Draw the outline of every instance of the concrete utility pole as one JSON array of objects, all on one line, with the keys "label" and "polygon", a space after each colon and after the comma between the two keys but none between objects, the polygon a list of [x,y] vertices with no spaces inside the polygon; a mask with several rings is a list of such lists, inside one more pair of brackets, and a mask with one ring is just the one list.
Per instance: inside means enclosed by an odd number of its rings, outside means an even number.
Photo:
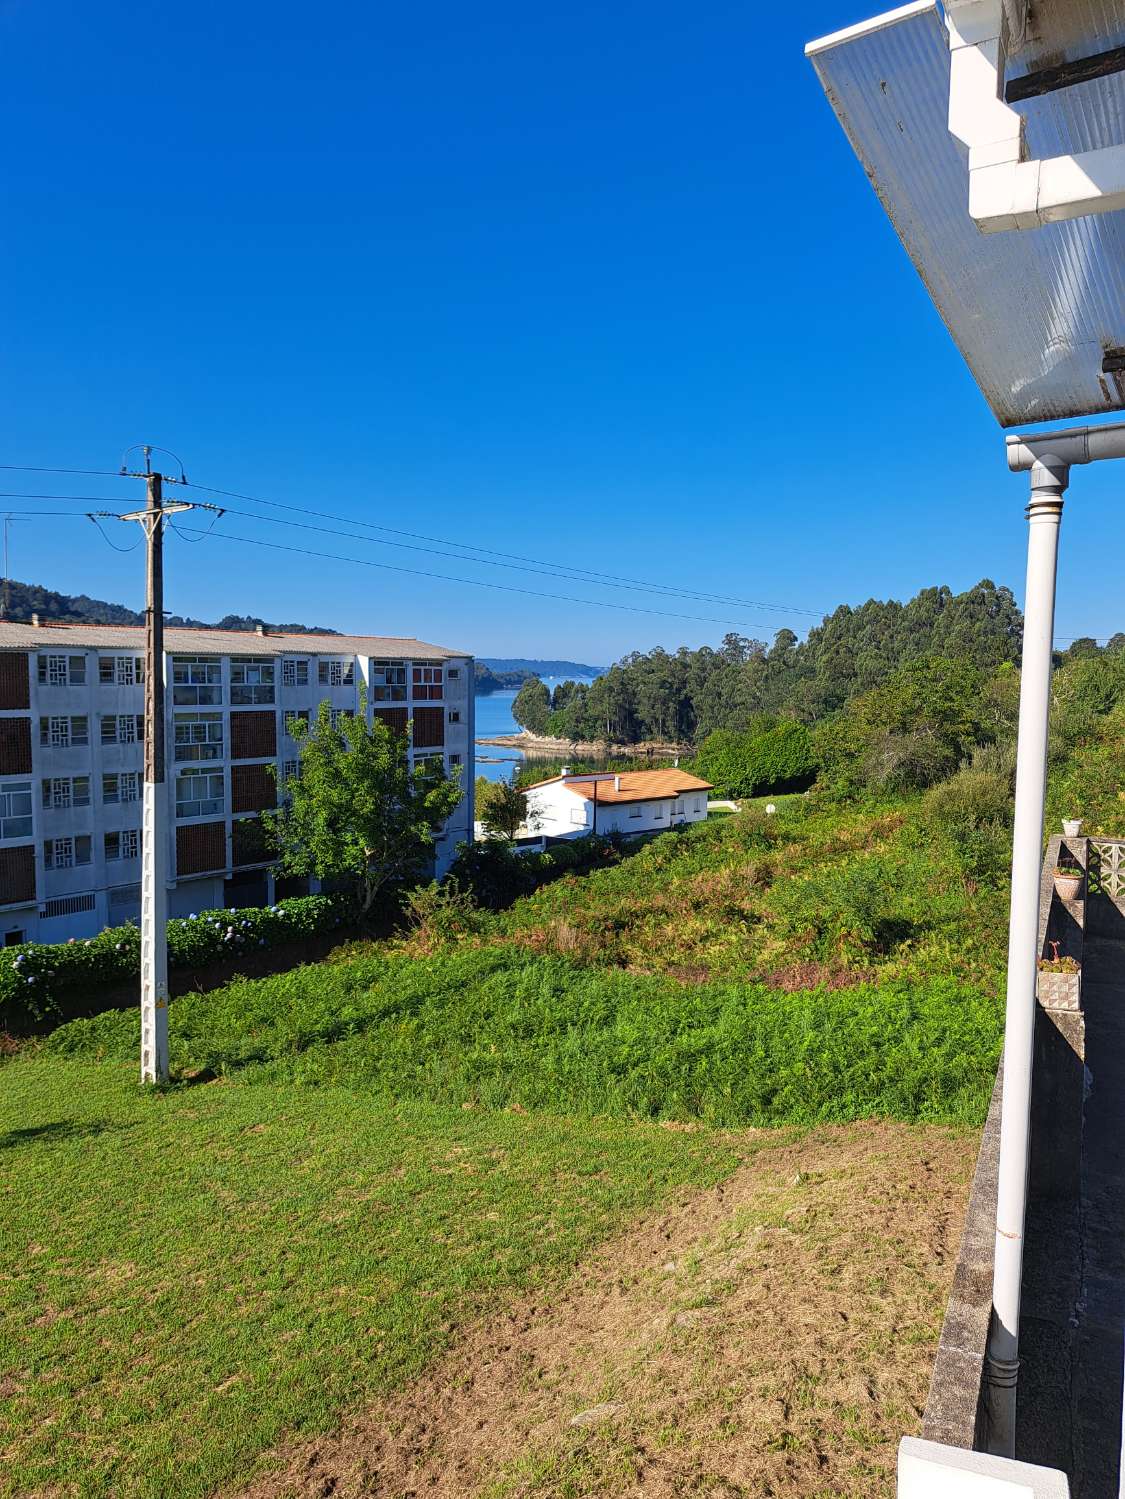
[{"label": "concrete utility pole", "polygon": [[4,515],[3,528],[3,581],[2,598],[0,598],[0,619],[7,619],[10,607],[9,549],[9,531],[12,520],[11,514]]},{"label": "concrete utility pole", "polygon": [[[165,788],[164,637],[163,602],[163,530],[166,517],[195,507],[181,501],[167,506],[163,502],[164,475],[151,469],[151,447],[144,446],[145,472],[128,475],[146,480],[147,508],[120,517],[141,523],[146,539],[146,611],[143,814],[142,829],[141,968],[141,1082],[158,1083],[168,1081],[167,984],[167,799]],[[168,482],[187,483],[182,474],[179,479],[169,478]]]}]

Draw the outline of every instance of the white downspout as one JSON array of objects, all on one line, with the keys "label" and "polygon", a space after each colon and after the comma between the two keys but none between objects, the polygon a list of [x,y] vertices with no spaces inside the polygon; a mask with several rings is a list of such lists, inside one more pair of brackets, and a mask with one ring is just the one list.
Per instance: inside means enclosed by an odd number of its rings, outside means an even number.
[{"label": "white downspout", "polygon": [[1050,453],[1035,462],[1032,472],[1018,738],[1007,980],[1003,1096],[998,1177],[992,1321],[987,1359],[989,1451],[1014,1458],[1018,1340],[1029,1152],[1039,917],[1039,899],[1046,782],[1049,704],[1059,528],[1070,466]]}]

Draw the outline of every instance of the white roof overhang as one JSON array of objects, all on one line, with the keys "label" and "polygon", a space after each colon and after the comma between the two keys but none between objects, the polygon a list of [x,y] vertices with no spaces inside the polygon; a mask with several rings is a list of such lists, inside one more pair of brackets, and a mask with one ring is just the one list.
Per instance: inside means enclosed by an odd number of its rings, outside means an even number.
[{"label": "white roof overhang", "polygon": [[[1035,193],[1074,194],[1083,184],[1082,168],[1054,164],[1106,160],[1125,140],[1125,72],[1113,71],[1036,93],[1043,69],[1110,52],[1125,43],[1125,7],[1113,0],[1070,0],[1036,6],[1034,36],[1003,39],[993,76],[1019,98],[1018,143],[1022,164],[989,160],[998,153],[986,142],[972,149],[950,131],[958,122],[958,95],[951,96],[951,46],[973,52],[981,40],[968,27],[948,29],[935,0],[921,0],[811,44],[807,51],[830,101],[911,259],[998,421],[1005,426],[1125,410],[1125,210],[1097,211],[1077,198],[1065,211],[1088,215],[1055,220],[1047,199],[1012,204],[1011,222],[982,219],[990,230],[1010,228],[1008,233],[984,233],[970,214],[970,165],[974,165],[974,208],[993,165],[1034,177]],[[993,96],[996,109],[978,128],[984,133],[1012,118],[1012,106]],[[1107,184],[1090,184],[1094,197]],[[1003,7],[1009,26],[1012,2]]]}]

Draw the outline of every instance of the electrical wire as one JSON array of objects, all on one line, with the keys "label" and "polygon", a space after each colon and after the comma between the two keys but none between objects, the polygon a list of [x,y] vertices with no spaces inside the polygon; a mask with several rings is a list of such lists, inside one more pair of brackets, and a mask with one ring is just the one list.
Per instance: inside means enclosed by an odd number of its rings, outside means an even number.
[{"label": "electrical wire", "polygon": [[34,492],[0,491],[0,498],[14,498],[44,500],[61,500],[87,503],[91,502],[117,504],[126,502],[119,496],[105,496],[58,494],[47,494]]},{"label": "electrical wire", "polygon": [[93,523],[105,542],[112,550],[122,553],[132,552],[146,540],[143,530],[137,541],[128,546],[117,546],[102,529],[97,516],[89,514],[87,518]]},{"label": "electrical wire", "polygon": [[129,477],[117,471],[91,470],[77,468],[57,468],[41,466],[6,464],[0,464],[0,471],[27,472],[112,477]]},{"label": "electrical wire", "polygon": [[[395,535],[455,548],[463,552],[476,552],[520,563],[550,568],[553,575],[563,576],[556,563],[453,540],[381,525],[304,507],[287,504],[243,493],[229,491],[188,481],[187,487],[229,498],[244,500],[261,505]],[[794,606],[695,591],[596,571],[568,565],[564,572],[578,581],[604,580],[607,584],[631,587],[709,602],[723,603],[790,614],[806,614],[823,618],[823,611],[802,606]],[[465,557],[459,560],[477,561],[481,559]]]},{"label": "electrical wire", "polygon": [[557,601],[628,612],[701,622],[746,627],[747,621],[733,621],[707,616],[698,616],[603,600],[594,600],[510,585],[409,568],[352,556],[344,556],[221,532],[212,539],[232,541],[324,560],[330,560],[436,580],[445,581]]}]

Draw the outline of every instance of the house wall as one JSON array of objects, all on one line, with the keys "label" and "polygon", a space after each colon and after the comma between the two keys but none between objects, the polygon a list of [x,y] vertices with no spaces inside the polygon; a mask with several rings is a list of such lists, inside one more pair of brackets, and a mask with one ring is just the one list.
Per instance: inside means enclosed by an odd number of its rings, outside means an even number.
[{"label": "house wall", "polygon": [[[101,682],[99,659],[137,659],[138,648],[100,649],[51,643],[49,649],[0,651],[0,808],[6,793],[30,791],[30,830],[23,818],[0,825],[0,940],[67,941],[139,917],[142,739],[135,722],[144,709],[144,683]],[[213,702],[176,702],[173,662],[189,653],[170,649],[165,660],[167,823],[170,915],[183,915],[224,904],[224,882],[264,866],[254,818],[274,798],[265,794],[275,766],[281,778],[295,768],[299,750],[285,723],[300,711],[314,718],[323,699],[335,710],[358,712],[361,691],[367,690],[369,719],[376,709],[371,660],[364,657],[296,654],[290,650],[252,660],[274,664],[272,692],[261,690],[258,701],[232,702],[232,666],[238,655],[211,653],[219,668]],[[459,773],[466,793],[437,840],[435,863],[439,876],[449,868],[460,842],[472,839],[474,764],[472,658],[453,658],[437,662],[402,662],[407,677],[405,707],[411,715],[421,706],[431,744],[410,749],[411,758],[439,754],[448,773]],[[199,713],[217,714],[223,737],[212,758],[184,758],[188,747],[176,745],[176,725]],[[177,783],[187,768],[208,771],[222,791],[197,815],[177,816]],[[39,683],[38,657],[59,656],[82,663],[83,682]],[[51,740],[51,720],[85,720],[85,744],[41,744],[41,719]],[[88,803],[54,806],[43,782],[88,780]],[[132,743],[102,742],[102,723],[119,719],[132,724]],[[57,865],[55,840],[75,840],[71,867],[49,867],[44,845],[51,843],[51,865]],[[338,681],[320,679],[320,662],[351,666],[351,682]],[[425,697],[414,698],[414,666],[427,673]],[[304,662],[303,683],[282,669],[284,661]],[[273,874],[255,883],[262,899],[272,899]],[[106,800],[106,777],[117,776],[118,800]]]},{"label": "house wall", "polygon": [[[596,829],[601,836],[616,833],[626,836],[657,832],[705,819],[707,815],[707,793],[701,790],[685,793],[682,797],[621,804],[599,804],[596,810]],[[572,791],[562,782],[529,793],[527,798],[533,829],[536,834],[554,838],[568,838],[588,836],[594,832],[595,811],[593,802]]]}]

